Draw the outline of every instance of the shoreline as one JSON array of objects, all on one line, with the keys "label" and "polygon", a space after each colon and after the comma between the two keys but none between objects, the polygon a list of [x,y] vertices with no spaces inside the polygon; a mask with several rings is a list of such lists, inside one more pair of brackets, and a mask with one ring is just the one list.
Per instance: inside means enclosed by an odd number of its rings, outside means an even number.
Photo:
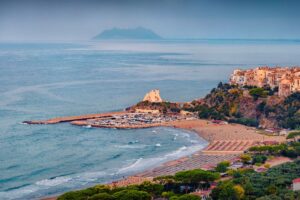
[{"label": "shoreline", "polygon": [[[188,134],[196,134],[199,140],[203,139],[206,143],[201,150],[197,150],[196,152],[191,153],[188,155],[182,156],[178,158],[169,160],[170,161],[164,161],[156,166],[141,170],[140,172],[135,172],[134,171],[132,175],[124,176],[123,178],[115,180],[116,181],[109,181],[105,183],[99,183],[95,185],[99,185],[98,184],[106,185],[112,187],[119,187],[127,185],[140,184],[144,182],[145,181],[153,181],[153,177],[145,176],[145,173],[155,169],[159,167],[163,167],[163,168],[172,166],[173,164],[186,161],[188,157],[199,154],[204,149],[210,144],[207,140],[202,137],[196,132],[192,130],[182,128],[178,128],[165,124],[163,125],[161,124],[156,126],[150,127],[141,127],[144,128],[151,128],[160,127],[171,128],[176,129]],[[44,200],[57,200],[57,197],[64,193],[62,193],[54,196],[53,195],[44,197],[37,199]],[[97,128],[109,128],[107,127],[94,127]],[[81,190],[79,189],[76,189],[73,191],[77,190]],[[122,129],[127,129],[125,128],[119,128]],[[91,187],[96,186],[92,185]],[[68,192],[70,191],[65,191]]]},{"label": "shoreline", "polygon": [[[188,170],[198,168],[204,169],[206,170],[211,169],[217,165],[221,161],[226,160],[233,161],[246,150],[253,145],[265,142],[281,142],[285,141],[285,138],[281,136],[265,136],[257,133],[257,129],[238,124],[215,124],[208,120],[196,119],[190,120],[184,119],[186,120],[177,120],[166,122],[140,125],[108,126],[99,126],[95,125],[90,127],[101,128],[108,128],[127,129],[161,127],[167,127],[184,130],[184,131],[196,133],[199,137],[208,142],[207,146],[200,150],[190,155],[181,157],[181,158],[165,162],[157,166],[144,171],[110,183],[105,185],[117,187],[134,184],[137,184],[144,180],[151,180],[157,176],[174,174],[179,171]],[[27,124],[49,124],[69,122],[73,125],[82,126],[88,126],[88,119],[99,119],[107,117],[111,117],[114,115],[122,115],[130,112],[122,111],[120,112],[112,112],[79,116],[55,118],[42,121],[32,121]],[[57,196],[42,198],[44,200],[52,200],[57,199]]]},{"label": "shoreline", "polygon": [[[237,124],[230,124],[218,125],[210,123],[210,121],[198,119],[199,120],[185,121],[179,121],[171,122],[163,126],[165,126],[180,129],[190,132],[196,133],[200,137],[208,142],[207,146],[199,151],[188,156],[164,163],[160,166],[146,171],[146,172],[138,174],[139,176],[154,177],[164,175],[173,174],[179,171],[188,170],[198,168],[206,170],[213,169],[220,161],[227,160],[231,161],[234,160],[246,150],[252,146],[264,142],[277,142],[279,143],[285,141],[285,138],[281,136],[263,136],[257,133],[256,134],[256,129]],[[243,130],[241,135],[235,130]]]},{"label": "shoreline", "polygon": [[[99,185],[97,184],[107,185],[111,187],[116,187],[118,184],[118,187],[122,184],[126,185],[139,184],[143,183],[145,181],[153,181],[153,177],[148,177],[144,176],[144,173],[154,169],[158,167],[166,167],[170,166],[176,162],[183,162],[189,157],[199,153],[209,145],[209,142],[205,139],[195,132],[191,130],[181,128],[177,128],[164,124],[165,125],[161,125],[153,127],[142,127],[145,128],[153,128],[157,127],[168,128],[179,130],[184,133],[191,134],[196,134],[197,138],[197,141],[199,138],[199,142],[201,139],[206,142],[201,149],[187,155],[183,156],[181,156],[178,158],[165,161],[155,166],[148,168],[140,170],[137,170],[140,172],[134,172],[130,175],[125,176],[122,178],[117,179],[113,181],[113,180],[105,182],[106,183],[98,183],[95,185]],[[57,200],[57,197],[62,194],[55,195],[38,198],[41,200]],[[84,188],[72,190],[71,191],[80,190]],[[88,187],[91,187],[96,186],[92,185]],[[102,127],[95,127],[98,128],[104,128]]]}]

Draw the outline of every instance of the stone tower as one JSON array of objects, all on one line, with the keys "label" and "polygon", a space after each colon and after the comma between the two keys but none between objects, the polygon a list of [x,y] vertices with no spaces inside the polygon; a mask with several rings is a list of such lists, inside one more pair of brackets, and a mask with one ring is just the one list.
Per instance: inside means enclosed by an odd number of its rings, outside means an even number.
[{"label": "stone tower", "polygon": [[156,102],[163,102],[162,98],[160,96],[160,91],[157,89],[153,90],[152,90],[146,94],[143,100],[143,101]]}]

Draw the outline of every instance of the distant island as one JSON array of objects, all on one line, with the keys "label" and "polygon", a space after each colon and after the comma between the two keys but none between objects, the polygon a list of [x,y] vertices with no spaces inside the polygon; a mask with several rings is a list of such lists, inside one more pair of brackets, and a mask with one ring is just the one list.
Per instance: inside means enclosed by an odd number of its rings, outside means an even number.
[{"label": "distant island", "polygon": [[95,40],[115,40],[113,39],[120,40],[155,40],[162,39],[159,35],[152,31],[152,30],[141,27],[136,27],[138,28],[130,28],[126,29],[118,28],[114,28],[102,31],[102,32],[91,39]]}]

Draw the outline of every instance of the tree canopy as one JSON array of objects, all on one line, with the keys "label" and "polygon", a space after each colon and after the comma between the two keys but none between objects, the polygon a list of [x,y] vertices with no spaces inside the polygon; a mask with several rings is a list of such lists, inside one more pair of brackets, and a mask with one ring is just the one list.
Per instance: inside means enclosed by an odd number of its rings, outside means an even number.
[{"label": "tree canopy", "polygon": [[202,182],[200,181],[207,182],[216,180],[221,177],[220,176],[219,173],[207,171],[199,169],[194,169],[196,170],[193,170],[177,172],[174,177],[176,178],[174,179],[183,183],[197,183]]}]

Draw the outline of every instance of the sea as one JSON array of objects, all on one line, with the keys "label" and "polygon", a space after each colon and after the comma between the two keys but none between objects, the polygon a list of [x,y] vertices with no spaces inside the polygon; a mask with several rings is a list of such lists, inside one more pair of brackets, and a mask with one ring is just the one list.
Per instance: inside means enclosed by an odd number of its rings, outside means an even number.
[{"label": "sea", "polygon": [[72,126],[68,123],[49,125],[32,125],[22,124],[23,120],[37,120],[65,116],[121,110],[138,102],[150,89],[160,89],[162,99],[169,101],[184,102],[203,97],[221,81],[227,82],[233,69],[261,66],[291,66],[300,65],[300,41],[296,40],[163,40],[161,41],[108,41],[4,42],[0,42],[0,199],[38,199],[42,197],[57,195],[67,191],[83,188],[97,184],[106,183],[152,168],[170,160],[189,155],[204,148],[208,143],[194,133],[183,130],[164,127],[133,130],[104,129]]}]

